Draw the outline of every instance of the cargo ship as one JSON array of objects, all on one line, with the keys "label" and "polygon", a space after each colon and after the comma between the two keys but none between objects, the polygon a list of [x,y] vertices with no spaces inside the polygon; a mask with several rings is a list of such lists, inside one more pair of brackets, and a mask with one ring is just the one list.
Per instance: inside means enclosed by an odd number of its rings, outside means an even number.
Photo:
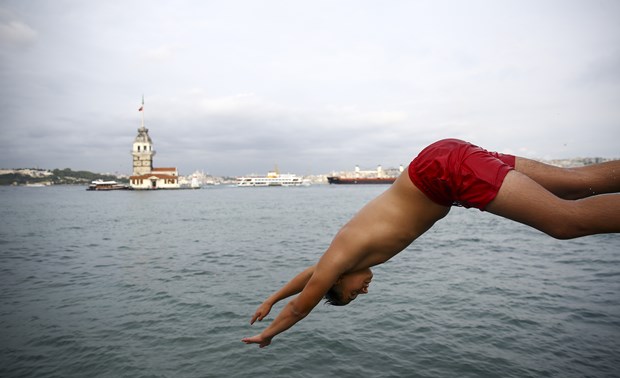
[{"label": "cargo ship", "polygon": [[380,164],[376,170],[363,171],[357,166],[355,167],[355,171],[352,173],[341,175],[336,175],[328,176],[327,180],[329,184],[346,184],[350,185],[371,184],[390,184],[394,183],[400,173],[404,170],[402,165],[397,169],[393,169],[383,170]]},{"label": "cargo ship", "polygon": [[356,178],[333,176],[327,177],[327,179],[329,184],[349,184],[353,185],[362,184],[391,184],[395,181],[397,177],[362,177]]}]

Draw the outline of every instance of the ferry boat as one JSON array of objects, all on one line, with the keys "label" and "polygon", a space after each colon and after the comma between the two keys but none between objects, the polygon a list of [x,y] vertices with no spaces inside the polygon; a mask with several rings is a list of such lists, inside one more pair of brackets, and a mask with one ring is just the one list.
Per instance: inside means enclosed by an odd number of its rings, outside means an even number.
[{"label": "ferry boat", "polygon": [[131,190],[133,189],[129,186],[117,183],[116,181],[112,181],[94,180],[89,186],[86,190],[91,191],[99,191],[122,190]]},{"label": "ferry boat", "polygon": [[265,176],[246,176],[237,178],[237,187],[273,187],[280,186],[285,187],[306,185],[302,178],[294,174],[280,174],[276,171],[271,171]]}]

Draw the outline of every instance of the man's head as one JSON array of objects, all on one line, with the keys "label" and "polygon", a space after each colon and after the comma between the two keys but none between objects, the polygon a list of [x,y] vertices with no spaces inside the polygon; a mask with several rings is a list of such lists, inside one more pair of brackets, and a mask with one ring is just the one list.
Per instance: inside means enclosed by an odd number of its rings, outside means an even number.
[{"label": "man's head", "polygon": [[327,303],[338,306],[343,306],[348,304],[356,298],[360,294],[367,294],[369,285],[372,279],[373,275],[370,268],[360,270],[342,275],[339,279],[326,294],[325,297]]}]

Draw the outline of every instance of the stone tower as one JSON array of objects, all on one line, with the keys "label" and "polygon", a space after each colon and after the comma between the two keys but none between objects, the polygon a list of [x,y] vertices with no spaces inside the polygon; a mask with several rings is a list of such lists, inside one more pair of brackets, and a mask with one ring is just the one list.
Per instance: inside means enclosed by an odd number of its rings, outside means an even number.
[{"label": "stone tower", "polygon": [[170,189],[179,189],[180,187],[177,168],[153,168],[153,157],[155,154],[152,141],[148,133],[148,129],[144,125],[144,97],[142,97],[142,106],[137,110],[142,113],[142,122],[137,135],[134,141],[131,153],[133,157],[133,175],[129,177],[131,188],[139,190]]},{"label": "stone tower", "polygon": [[141,112],[141,126],[138,130],[138,134],[134,141],[132,150],[133,160],[133,176],[138,176],[150,174],[153,169],[153,156],[155,155],[155,151],[153,150],[152,141],[148,133],[148,129],[144,125],[144,96],[142,96],[142,103],[138,111]]},{"label": "stone tower", "polygon": [[138,134],[134,141],[132,150],[133,160],[133,176],[139,176],[149,174],[153,171],[153,157],[156,153],[153,149],[152,141],[148,133],[148,129],[143,126],[138,129]]}]

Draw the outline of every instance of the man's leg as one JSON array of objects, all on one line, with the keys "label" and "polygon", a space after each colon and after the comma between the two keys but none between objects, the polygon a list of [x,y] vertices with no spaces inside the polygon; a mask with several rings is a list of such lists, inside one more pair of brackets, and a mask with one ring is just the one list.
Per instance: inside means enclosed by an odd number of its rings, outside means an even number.
[{"label": "man's leg", "polygon": [[[527,175],[516,170],[509,172],[495,198],[484,210],[530,226],[559,239],[568,239],[592,234],[620,232],[620,194],[612,194],[598,195],[578,200],[566,200],[558,197],[544,187],[545,186],[555,193],[565,195],[560,184],[563,180],[561,177],[544,177],[544,172],[534,170],[530,167]],[[613,185],[607,185],[595,183],[597,190],[613,190]],[[576,181],[571,179],[564,180],[570,182]]]},{"label": "man's leg", "polygon": [[549,165],[532,160],[519,157],[516,157],[516,170],[526,175],[560,198],[569,199],[579,199],[594,195],[606,193],[615,193],[620,192],[620,161],[614,161],[575,168],[562,168]]}]

